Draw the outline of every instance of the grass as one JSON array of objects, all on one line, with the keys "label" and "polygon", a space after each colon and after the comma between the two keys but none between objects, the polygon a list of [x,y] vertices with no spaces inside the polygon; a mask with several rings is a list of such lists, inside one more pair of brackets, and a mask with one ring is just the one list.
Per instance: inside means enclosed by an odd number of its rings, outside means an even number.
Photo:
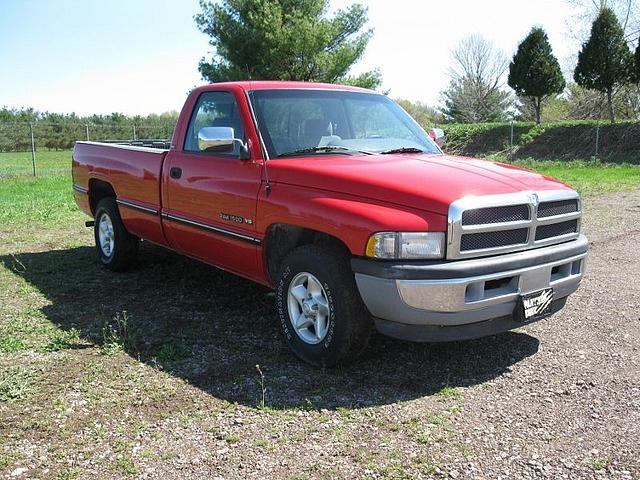
[{"label": "grass", "polygon": [[[51,151],[46,150],[36,151],[36,176],[43,176],[67,174],[71,171],[71,150]],[[30,151],[25,152],[0,152],[0,179],[4,177],[29,176],[33,175],[32,155]]]},{"label": "grass", "polygon": [[36,225],[40,227],[53,228],[84,218],[84,214],[79,211],[74,201],[71,186],[71,180],[68,174],[44,177],[21,177],[0,179],[0,228],[11,227],[15,229]]},{"label": "grass", "polygon": [[640,188],[640,166],[628,164],[612,164],[593,159],[589,160],[566,162],[562,161],[546,161],[524,160],[514,162],[514,164],[557,179],[572,186],[583,196],[589,196],[619,191],[629,191]]}]

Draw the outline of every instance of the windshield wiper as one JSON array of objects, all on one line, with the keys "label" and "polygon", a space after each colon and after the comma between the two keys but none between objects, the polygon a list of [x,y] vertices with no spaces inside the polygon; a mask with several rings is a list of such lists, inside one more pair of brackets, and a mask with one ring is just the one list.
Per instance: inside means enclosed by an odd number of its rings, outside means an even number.
[{"label": "windshield wiper", "polygon": [[398,148],[387,150],[380,152],[380,154],[389,154],[410,153],[425,153],[424,150],[414,147],[402,147]]},{"label": "windshield wiper", "polygon": [[371,152],[344,147],[338,146],[318,146],[320,147],[315,147],[300,149],[283,153],[278,155],[278,157],[292,156],[294,155],[324,152],[332,153],[332,152],[349,154],[347,153],[351,152],[355,152],[370,155],[373,153]]}]

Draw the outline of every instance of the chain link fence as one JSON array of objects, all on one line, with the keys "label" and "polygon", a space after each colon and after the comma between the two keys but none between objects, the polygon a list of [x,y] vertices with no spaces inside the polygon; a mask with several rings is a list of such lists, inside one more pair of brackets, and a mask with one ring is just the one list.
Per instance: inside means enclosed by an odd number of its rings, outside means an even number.
[{"label": "chain link fence", "polygon": [[446,135],[444,148],[448,153],[472,156],[503,155],[513,159],[553,160],[568,161],[596,158],[604,162],[640,164],[640,122],[622,122],[614,124],[589,121],[564,121],[537,125],[530,123],[470,124],[458,124],[442,125]]},{"label": "chain link fence", "polygon": [[[443,148],[449,153],[483,157],[495,154],[504,154],[513,159],[560,160],[588,159],[595,157],[607,162],[640,164],[640,123],[627,122],[612,125],[603,123],[566,121],[537,125],[528,123],[474,124],[442,125],[447,137]],[[175,124],[171,119],[153,124],[92,124],[63,122],[59,123],[36,122],[32,123],[0,123],[0,177],[53,175],[68,173],[71,167],[71,150],[77,140],[106,141],[167,140],[171,138]]]},{"label": "chain link fence", "polygon": [[52,123],[39,122],[29,123],[0,123],[0,177],[33,175],[33,176],[61,174],[69,172],[71,167],[71,151],[76,141],[107,141],[151,139],[165,141],[171,138],[176,123],[168,121],[155,124],[108,124]]}]

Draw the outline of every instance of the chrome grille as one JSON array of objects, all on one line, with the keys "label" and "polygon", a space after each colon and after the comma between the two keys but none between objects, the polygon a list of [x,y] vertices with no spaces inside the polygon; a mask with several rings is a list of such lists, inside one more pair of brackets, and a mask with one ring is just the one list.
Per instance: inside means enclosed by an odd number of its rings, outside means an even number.
[{"label": "chrome grille", "polygon": [[478,208],[464,211],[462,215],[462,225],[471,225],[486,224],[525,220],[530,219],[530,211],[527,205],[515,205],[511,206],[506,206],[482,208]]},{"label": "chrome grille", "polygon": [[505,245],[515,245],[522,244],[526,245],[528,240],[528,229],[523,229],[509,230],[488,232],[467,234],[463,235],[461,241],[461,251],[465,251],[492,248],[499,247]]},{"label": "chrome grille", "polygon": [[559,236],[566,235],[577,232],[578,226],[578,220],[572,220],[570,221],[539,226],[536,230],[535,240],[537,241]]},{"label": "chrome grille", "polygon": [[549,202],[544,202],[539,205],[538,210],[538,218],[542,218],[546,217],[559,215],[566,214],[579,211],[578,199],[571,199],[569,200],[564,200]]},{"label": "chrome grille", "polygon": [[523,250],[564,242],[578,237],[580,232],[581,204],[576,192],[569,190],[526,192],[499,195],[466,197],[453,203],[449,210],[447,258],[451,259],[479,257]]}]

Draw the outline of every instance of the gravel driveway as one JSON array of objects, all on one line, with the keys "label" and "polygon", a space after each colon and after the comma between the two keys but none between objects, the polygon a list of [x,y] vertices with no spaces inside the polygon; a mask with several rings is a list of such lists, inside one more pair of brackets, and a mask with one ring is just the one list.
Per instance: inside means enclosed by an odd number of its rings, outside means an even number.
[{"label": "gravel driveway", "polygon": [[[311,407],[307,410],[258,413],[240,408],[219,418],[223,434],[216,437],[192,439],[183,453],[187,464],[198,458],[207,458],[200,467],[190,464],[190,473],[204,478],[211,469],[223,478],[408,478],[423,477],[478,478],[640,478],[640,250],[640,191],[587,199],[585,206],[584,230],[592,243],[584,283],[561,313],[527,328],[491,338],[452,344],[418,345],[377,338],[361,363],[345,372],[320,373],[303,367],[268,372],[267,382],[272,399],[293,402],[303,388]],[[234,443],[219,441],[233,434]],[[173,476],[170,469],[163,469],[162,475]],[[283,441],[284,449],[270,446]]]}]

